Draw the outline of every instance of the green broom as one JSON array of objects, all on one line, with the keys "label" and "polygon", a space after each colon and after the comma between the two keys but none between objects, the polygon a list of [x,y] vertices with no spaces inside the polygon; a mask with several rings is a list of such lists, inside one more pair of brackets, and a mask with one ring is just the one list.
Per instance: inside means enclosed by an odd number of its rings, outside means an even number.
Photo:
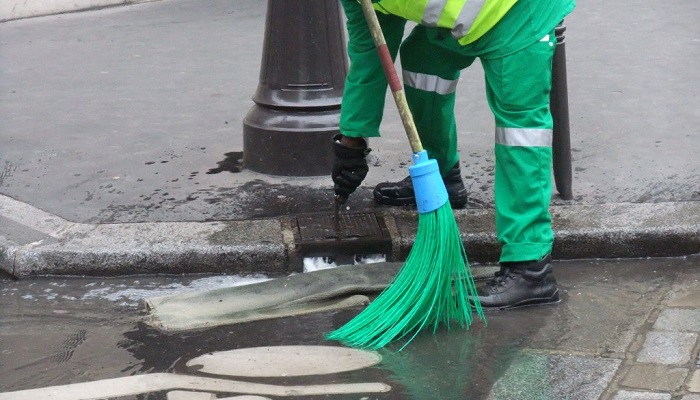
[{"label": "green broom", "polygon": [[413,184],[419,214],[418,229],[413,246],[404,264],[387,288],[363,311],[342,327],[326,335],[327,339],[339,341],[349,346],[372,349],[378,349],[395,340],[411,335],[405,345],[425,327],[432,326],[433,334],[442,322],[449,328],[453,319],[461,328],[468,328],[473,321],[472,306],[481,319],[485,321],[484,313],[476,295],[476,289],[461,238],[436,161],[428,158],[427,152],[423,148],[400,82],[373,7],[371,0],[361,0],[363,10],[412,149],[414,164],[409,169]]}]

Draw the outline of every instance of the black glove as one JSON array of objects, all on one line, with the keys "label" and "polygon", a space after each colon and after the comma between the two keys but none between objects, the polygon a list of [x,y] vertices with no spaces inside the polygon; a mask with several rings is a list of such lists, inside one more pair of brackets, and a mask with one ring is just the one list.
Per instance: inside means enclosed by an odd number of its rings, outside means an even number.
[{"label": "black glove", "polygon": [[337,135],[333,137],[333,148],[335,156],[335,160],[332,171],[332,178],[335,184],[334,186],[335,194],[341,198],[341,203],[345,201],[349,195],[355,191],[367,175],[368,167],[366,156],[372,150],[367,148],[366,141],[363,147],[357,148],[348,147],[340,143],[341,135]]}]

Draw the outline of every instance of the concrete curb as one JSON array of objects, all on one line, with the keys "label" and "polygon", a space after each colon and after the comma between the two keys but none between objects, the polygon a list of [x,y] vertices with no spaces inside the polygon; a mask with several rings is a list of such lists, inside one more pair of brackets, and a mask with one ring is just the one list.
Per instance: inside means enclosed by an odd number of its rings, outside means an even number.
[{"label": "concrete curb", "polygon": [[0,270],[14,275],[14,254],[16,250],[17,246],[13,243],[1,237],[0,238]]},{"label": "concrete curb", "polygon": [[[700,203],[692,202],[673,203],[622,203],[587,205],[563,205],[551,207],[555,237],[553,255],[555,259],[668,257],[700,254]],[[472,210],[455,210],[455,216],[470,260],[477,262],[494,262],[498,260],[500,247],[495,235],[494,213],[492,209],[476,209]],[[403,212],[395,215],[400,237],[399,259],[405,258],[409,251],[416,233],[416,214]]]},{"label": "concrete curb", "polygon": [[0,4],[0,22],[4,22],[14,20],[34,17],[96,9],[156,1],[159,0],[3,0]]},{"label": "concrete curb", "polygon": [[[0,196],[0,216],[44,235],[40,240],[22,243],[8,239],[7,232],[0,232],[0,267],[17,278],[35,275],[76,275],[109,276],[133,274],[242,273],[286,274],[301,269],[301,255],[297,253],[289,217],[241,221],[201,222],[164,222],[113,224],[76,224],[4,196]],[[680,203],[575,205],[552,206],[556,239],[553,253],[554,259],[660,257],[700,254],[700,203]],[[455,210],[455,216],[471,261],[479,263],[497,261],[499,247],[494,233],[493,210],[489,209]],[[392,254],[387,257],[393,261],[404,261],[416,236],[417,218],[415,211],[389,209],[383,217],[391,226]]]},{"label": "concrete curb", "polygon": [[[18,277],[30,275],[88,275],[105,276],[160,273],[181,274],[210,272],[233,273],[255,273],[280,274],[286,271],[286,252],[281,240],[281,230],[276,220],[199,223],[153,223],[106,225],[75,224],[54,241],[32,243],[9,249],[8,254],[15,254],[11,273]],[[257,266],[264,266],[264,271],[257,270]]]}]

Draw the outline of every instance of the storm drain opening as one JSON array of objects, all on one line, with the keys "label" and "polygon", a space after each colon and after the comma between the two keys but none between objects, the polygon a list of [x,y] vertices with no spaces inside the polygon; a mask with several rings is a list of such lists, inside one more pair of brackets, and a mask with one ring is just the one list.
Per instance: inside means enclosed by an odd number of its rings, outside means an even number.
[{"label": "storm drain opening", "polygon": [[333,214],[320,214],[303,215],[293,218],[293,224],[296,248],[303,260],[305,272],[338,266],[387,261],[391,254],[391,238],[384,219],[373,213],[359,213],[355,214],[345,213],[339,215],[339,220],[337,225]]}]

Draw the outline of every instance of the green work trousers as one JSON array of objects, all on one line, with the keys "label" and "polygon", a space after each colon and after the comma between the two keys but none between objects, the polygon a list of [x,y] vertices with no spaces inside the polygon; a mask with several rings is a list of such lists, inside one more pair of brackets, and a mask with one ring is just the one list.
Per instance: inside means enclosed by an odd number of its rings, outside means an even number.
[{"label": "green work trousers", "polygon": [[[457,131],[455,120],[455,93],[460,72],[479,58],[484,68],[487,100],[495,118],[495,204],[497,237],[502,246],[500,262],[539,260],[551,251],[553,240],[549,207],[552,191],[552,119],[549,108],[549,95],[551,88],[551,68],[556,40],[553,28],[549,35],[513,53],[495,58],[481,57],[461,48],[446,30],[416,26],[402,43],[405,21],[395,16],[378,14],[390,52],[395,58],[399,47],[406,95],[423,145],[430,157],[436,159],[443,175],[458,162]],[[340,130],[344,135],[356,137],[379,136],[387,85],[368,29],[349,29],[348,51],[351,63],[341,108]],[[363,14],[356,14],[358,7],[345,6],[349,28],[354,19],[364,19]]]}]

